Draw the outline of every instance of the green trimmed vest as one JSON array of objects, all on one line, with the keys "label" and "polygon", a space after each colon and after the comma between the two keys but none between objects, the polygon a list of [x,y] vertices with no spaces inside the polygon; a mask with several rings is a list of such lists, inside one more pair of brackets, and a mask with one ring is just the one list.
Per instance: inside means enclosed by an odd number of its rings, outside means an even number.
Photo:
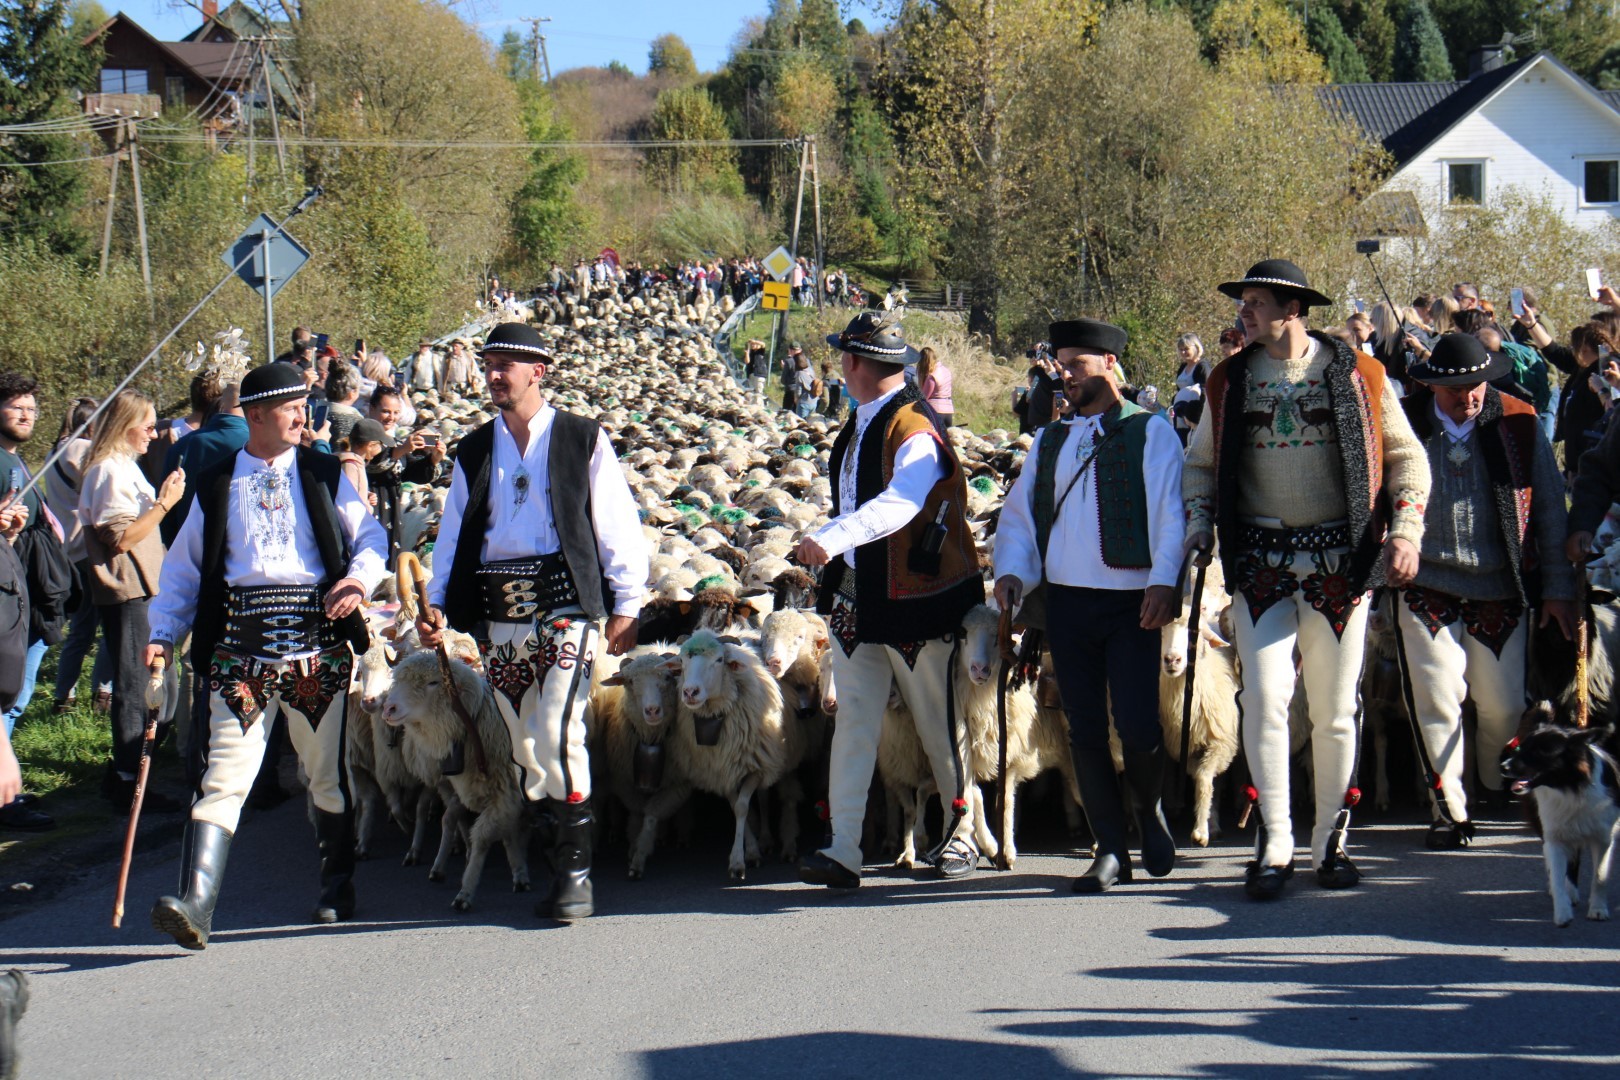
[{"label": "green trimmed vest", "polygon": [[[1095,469],[1103,563],[1114,569],[1150,569],[1153,563],[1142,465],[1148,426],[1155,415],[1129,402],[1121,402],[1105,414],[1102,421],[1103,438],[1090,468]],[[1057,509],[1056,472],[1069,430],[1060,419],[1044,427],[1037,454],[1033,510],[1037,545],[1044,561]]]}]

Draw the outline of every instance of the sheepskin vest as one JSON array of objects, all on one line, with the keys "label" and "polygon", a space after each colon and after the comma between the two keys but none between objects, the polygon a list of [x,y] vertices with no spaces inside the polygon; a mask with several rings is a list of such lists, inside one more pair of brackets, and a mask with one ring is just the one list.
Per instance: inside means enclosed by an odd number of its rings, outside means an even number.
[{"label": "sheepskin vest", "polygon": [[[588,467],[601,427],[595,420],[557,409],[549,433],[548,471],[551,514],[582,610],[593,620],[605,617],[612,591],[602,574],[593,519]],[[467,481],[469,491],[445,598],[444,612],[451,627],[469,633],[484,619],[476,577],[490,514],[490,492],[496,423],[493,419],[462,439],[456,460]],[[567,494],[559,503],[554,493]]]},{"label": "sheepskin vest", "polygon": [[[1310,336],[1333,351],[1324,373],[1336,430],[1351,547],[1350,560],[1346,572],[1353,594],[1383,586],[1381,550],[1387,528],[1388,510],[1382,491],[1384,471],[1381,415],[1385,370],[1375,358],[1350,348],[1340,340],[1312,331]],[[1206,382],[1206,410],[1215,438],[1216,503],[1214,507],[1219,551],[1228,584],[1239,580],[1238,565],[1243,527],[1237,515],[1238,489],[1243,480],[1243,460],[1246,447],[1244,420],[1249,361],[1264,348],[1258,342],[1217,365]]]},{"label": "sheepskin vest", "polygon": [[[1529,584],[1537,579],[1535,572],[1538,562],[1534,533],[1530,529],[1532,505],[1532,478],[1536,441],[1542,438],[1534,406],[1487,386],[1484,406],[1476,421],[1477,441],[1484,459],[1500,533],[1508,553],[1508,561],[1521,602],[1535,604],[1540,598],[1529,594]],[[1421,389],[1401,402],[1417,437],[1426,444],[1436,431],[1432,392]]]},{"label": "sheepskin vest", "polygon": [[[895,534],[858,546],[855,568],[856,640],[862,643],[900,645],[935,639],[957,631],[966,612],[985,599],[976,546],[966,520],[967,488],[965,474],[934,413],[914,386],[906,385],[869,423],[857,452],[856,492],[860,506],[877,497],[891,482],[898,450],[909,437],[924,432],[936,440],[947,472],[930,490],[919,514]],[[946,503],[946,533],[937,574],[916,570],[913,556]],[[827,563],[816,607],[823,615],[831,613],[833,600],[849,570],[841,555]],[[852,413],[833,445],[829,464],[831,476],[838,477],[858,423]],[[839,484],[833,483],[834,517],[858,508],[840,506]]]},{"label": "sheepskin vest", "polygon": [[[228,543],[230,486],[238,454],[231,454],[198,477],[194,489],[202,518],[204,541],[197,610],[192,634],[194,662],[205,666],[223,637],[228,589],[224,572]],[[306,509],[328,586],[347,576],[352,552],[340,525],[335,506],[342,471],[338,457],[301,447],[295,458]],[[353,647],[358,656],[369,648],[369,634],[360,608],[336,623],[340,636]]]},{"label": "sheepskin vest", "polygon": [[[1101,436],[1093,463],[1098,499],[1101,556],[1107,566],[1118,569],[1152,569],[1152,556],[1142,464],[1148,424],[1154,415],[1132,403],[1122,401],[1103,416]],[[1061,493],[1056,490],[1056,472],[1068,431],[1061,419],[1044,427],[1037,454],[1033,511],[1037,545],[1044,561]]]}]

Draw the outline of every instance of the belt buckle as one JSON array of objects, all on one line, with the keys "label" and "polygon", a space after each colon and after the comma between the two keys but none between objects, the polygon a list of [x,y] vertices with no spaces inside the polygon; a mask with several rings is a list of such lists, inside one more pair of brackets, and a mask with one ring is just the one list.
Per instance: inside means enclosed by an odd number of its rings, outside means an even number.
[{"label": "belt buckle", "polygon": [[[534,615],[538,610],[539,605],[534,602],[521,602],[508,605],[505,616],[510,619],[525,619]],[[532,597],[535,594],[524,594]]]}]

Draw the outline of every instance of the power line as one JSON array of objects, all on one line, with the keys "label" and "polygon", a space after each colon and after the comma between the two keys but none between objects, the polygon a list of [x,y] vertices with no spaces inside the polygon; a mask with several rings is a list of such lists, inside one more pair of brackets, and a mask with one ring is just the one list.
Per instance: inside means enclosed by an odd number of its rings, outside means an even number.
[{"label": "power line", "polygon": [[[678,149],[770,147],[797,146],[798,139],[636,140],[564,141],[488,141],[290,137],[284,140],[288,146],[340,148],[409,149],[503,149],[526,150],[546,149],[569,150],[602,149]],[[146,128],[142,139],[151,142],[182,143],[207,143],[207,135],[171,131],[167,133]]]},{"label": "power line", "polygon": [[0,168],[24,168],[45,167],[104,160],[114,155],[110,153],[86,157],[26,162],[6,162],[0,161]]}]

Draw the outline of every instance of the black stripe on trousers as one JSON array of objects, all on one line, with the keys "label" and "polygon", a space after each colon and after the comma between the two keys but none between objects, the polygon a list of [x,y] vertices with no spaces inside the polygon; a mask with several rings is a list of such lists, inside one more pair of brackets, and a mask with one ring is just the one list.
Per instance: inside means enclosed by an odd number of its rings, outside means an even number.
[{"label": "black stripe on trousers", "polygon": [[565,700],[559,740],[559,760],[565,787],[565,799],[575,793],[568,761],[568,737],[572,710],[582,674],[588,674],[591,664],[587,657],[589,653],[588,646],[594,633],[594,623],[588,623],[581,641],[580,659],[575,668],[568,693]]}]

